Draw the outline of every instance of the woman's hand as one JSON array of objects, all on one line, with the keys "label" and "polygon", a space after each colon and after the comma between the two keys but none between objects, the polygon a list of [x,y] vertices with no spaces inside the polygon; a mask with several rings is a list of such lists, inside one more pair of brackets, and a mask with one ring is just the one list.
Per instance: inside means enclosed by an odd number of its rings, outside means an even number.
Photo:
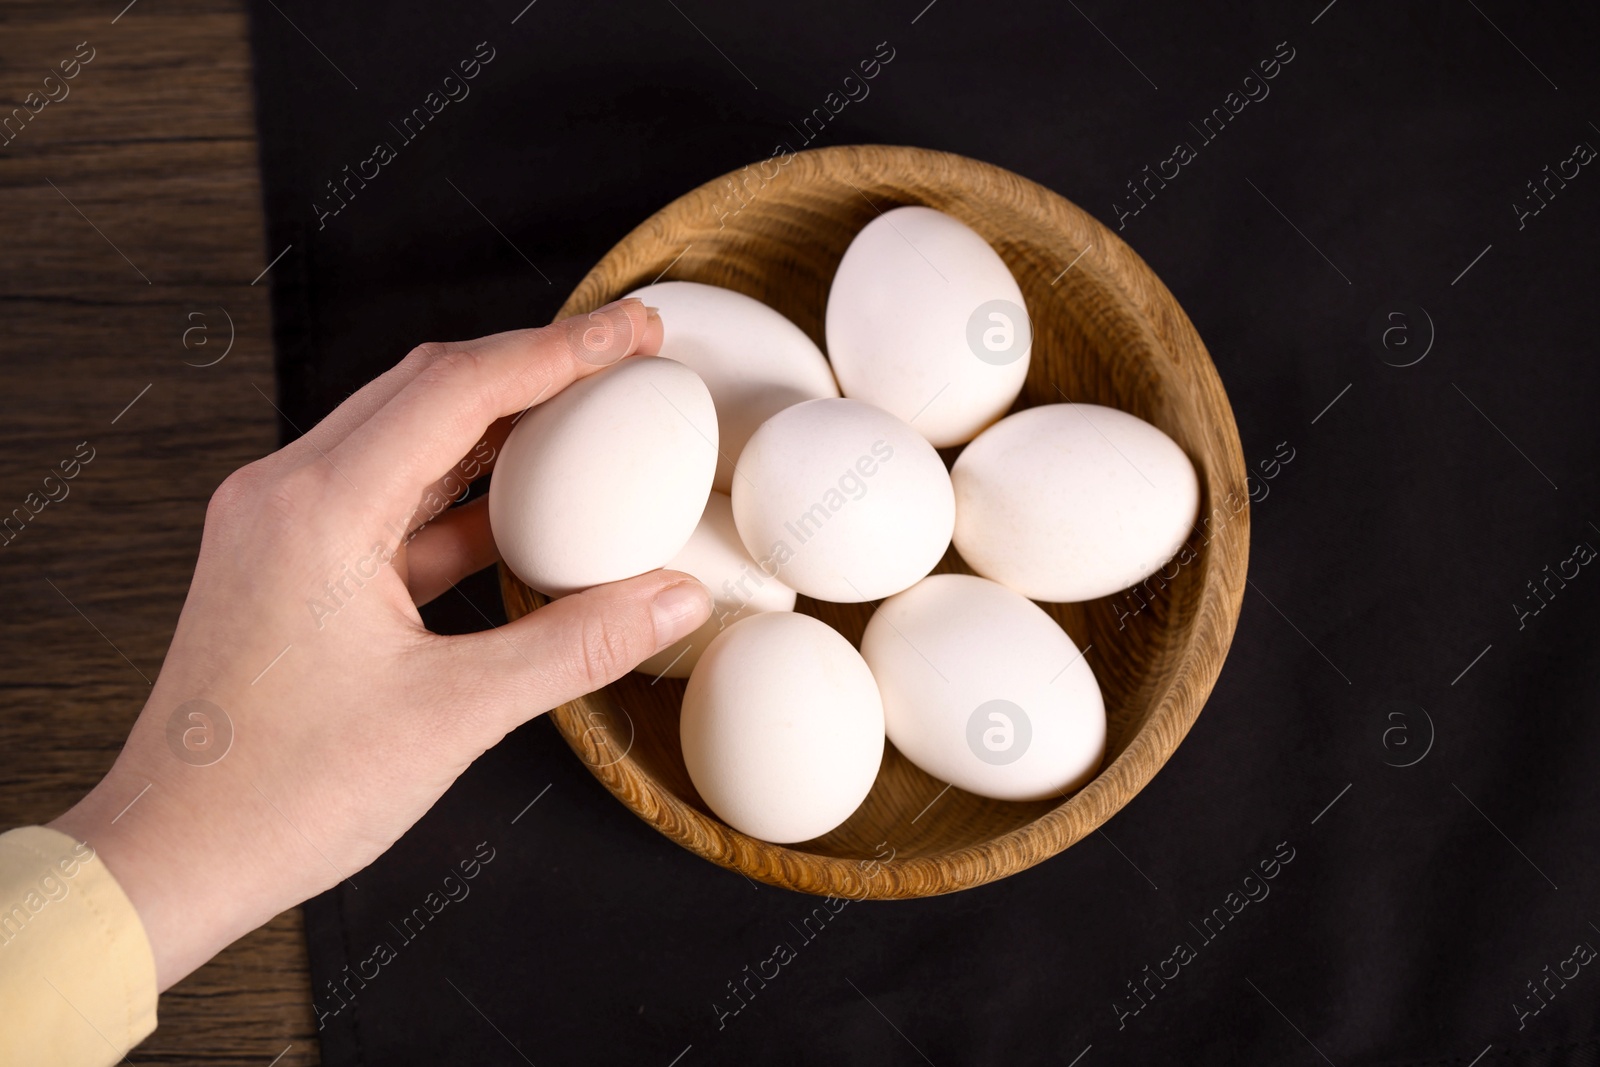
[{"label": "woman's hand", "polygon": [[620,358],[657,352],[663,331],[654,310],[628,299],[581,318],[461,343],[423,345],[350,398],[302,438],[229,476],[210,501],[195,575],[160,676],[115,765],[96,789],[51,826],[91,843],[138,910],[156,957],[159,987],[165,990],[247,931],[369,865],[420,817],[476,757],[526,720],[622,676],[646,657],[693,631],[710,615],[705,588],[687,574],[659,571],[566,597],[504,627],[466,636],[436,636],[423,627],[417,607],[496,559],[485,499],[446,510],[468,481],[486,470],[516,414]]}]

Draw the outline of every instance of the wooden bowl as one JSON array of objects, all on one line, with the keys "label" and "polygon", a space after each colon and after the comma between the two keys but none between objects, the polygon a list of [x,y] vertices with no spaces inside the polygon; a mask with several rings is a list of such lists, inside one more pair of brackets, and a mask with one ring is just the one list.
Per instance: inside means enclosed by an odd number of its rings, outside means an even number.
[{"label": "wooden bowl", "polygon": [[[1196,555],[1141,601],[1126,593],[1083,604],[1043,605],[1086,653],[1104,694],[1108,718],[1107,760],[1090,784],[1061,802],[1004,802],[969,794],[928,776],[889,745],[873,791],[846,823],[812,842],[783,847],[749,837],[722,823],[700,799],[687,773],[678,738],[683,681],[634,675],[550,713],[568,743],[622,802],[666,836],[705,858],[767,883],[803,892],[853,898],[912,898],[966,889],[1018,872],[1059,852],[1100,826],[1150,780],[1184,737],[1211,691],[1234,632],[1246,581],[1249,518],[1246,471],[1233,414],[1214,366],[1187,316],[1148,266],[1104,226],[1061,196],[1005,170],[960,156],[903,146],[845,146],[801,152],[744,168],[693,190],[642,222],[595,266],[560,309],[560,317],[586,312],[657,279],[692,280],[738,290],[781,311],[824,347],[824,310],[833,274],[852,238],[882,211],[916,203],[951,214],[985,237],[1009,266],[1025,296],[1034,336],[1030,369],[1017,408],[1069,400],[1113,406],[1151,422],[1175,440],[1194,462],[1202,487],[1201,515],[1214,516],[1189,539]],[[839,605],[802,599],[798,609],[827,621],[857,645],[875,604]],[[507,615],[517,619],[545,601],[501,567]],[[966,571],[952,548],[939,569]]]}]

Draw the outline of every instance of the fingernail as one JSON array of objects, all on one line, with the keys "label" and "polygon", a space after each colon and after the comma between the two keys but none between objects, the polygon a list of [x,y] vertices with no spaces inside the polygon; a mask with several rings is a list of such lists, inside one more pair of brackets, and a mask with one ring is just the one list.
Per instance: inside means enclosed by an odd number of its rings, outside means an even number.
[{"label": "fingernail", "polygon": [[651,605],[657,649],[665,648],[694,632],[710,616],[711,602],[709,594],[699,581],[689,580],[670,585],[656,595]]},{"label": "fingernail", "polygon": [[646,310],[652,318],[659,317],[659,307],[647,305],[644,306]]}]

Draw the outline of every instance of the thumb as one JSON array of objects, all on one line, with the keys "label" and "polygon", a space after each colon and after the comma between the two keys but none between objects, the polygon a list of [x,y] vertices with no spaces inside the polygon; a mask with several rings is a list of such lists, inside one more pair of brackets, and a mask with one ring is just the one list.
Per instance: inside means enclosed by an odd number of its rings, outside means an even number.
[{"label": "thumb", "polygon": [[713,602],[705,587],[688,573],[660,570],[565,596],[505,626],[454,640],[478,643],[470,656],[485,677],[509,684],[506,729],[619,679],[648,657],[688,636],[710,617]]}]

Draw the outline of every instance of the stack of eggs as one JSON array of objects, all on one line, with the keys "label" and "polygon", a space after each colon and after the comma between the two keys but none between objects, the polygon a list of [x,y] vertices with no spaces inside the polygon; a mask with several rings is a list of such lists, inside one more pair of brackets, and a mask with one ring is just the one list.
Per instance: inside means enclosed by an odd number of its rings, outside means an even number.
[{"label": "stack of eggs", "polygon": [[[1107,716],[1093,671],[1071,639],[1035,601],[1072,602],[1104,597],[1151,575],[1177,551],[1195,521],[1200,488],[1186,454],[1156,427],[1115,409],[1067,402],[1031,407],[1006,417],[1027,376],[1032,338],[1021,291],[1004,263],[982,237],[949,215],[915,205],[885,212],[856,235],[837,269],[826,308],[827,357],[795,324],[768,306],[728,289],[690,282],[655,283],[628,294],[660,309],[666,332],[660,357],[632,358],[584,379],[523,416],[505,445],[490,487],[491,526],[507,566],[529,586],[553,597],[664,566],[694,575],[713,593],[714,615],[699,631],[640,666],[647,674],[686,678],[680,732],[686,768],[706,805],[733,828],[777,844],[810,840],[842,824],[870,793],[888,740],[927,774],[976,794],[1009,801],[1060,798],[1091,780],[1104,758]],[[798,595],[846,604],[881,600],[857,648],[821,620],[794,611]],[[973,575],[931,573],[953,543]],[[625,510],[596,506],[596,483]],[[965,445],[949,469],[936,449]]]}]

